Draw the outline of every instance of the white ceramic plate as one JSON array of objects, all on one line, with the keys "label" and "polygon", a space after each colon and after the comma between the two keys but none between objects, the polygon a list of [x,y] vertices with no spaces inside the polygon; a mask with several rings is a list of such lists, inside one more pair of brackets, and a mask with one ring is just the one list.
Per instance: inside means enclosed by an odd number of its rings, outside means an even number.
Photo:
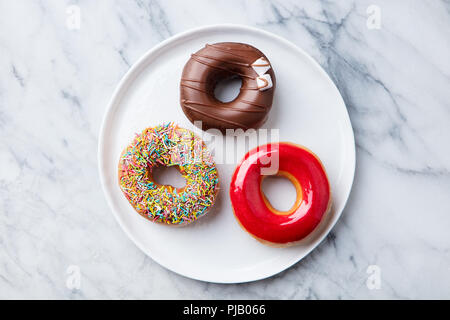
[{"label": "white ceramic plate", "polygon": [[[198,28],[175,36],[164,41],[149,51],[132,67],[119,84],[106,111],[99,138],[99,171],[106,198],[119,224],[136,245],[159,264],[181,275],[200,280],[219,283],[233,283],[253,281],[274,275],[295,264],[319,244],[336,222],[342,212],[351,190],[355,167],[355,152],[353,131],[343,99],[332,81],[319,65],[306,53],[288,41],[268,32],[244,26],[232,25],[218,25]],[[273,107],[263,128],[279,130],[280,141],[289,141],[306,146],[316,153],[323,162],[330,180],[333,199],[333,208],[316,230],[298,246],[287,248],[272,248],[259,243],[240,228],[233,215],[228,193],[230,180],[236,164],[218,164],[221,190],[215,206],[204,218],[183,228],[175,228],[150,222],[138,215],[126,200],[118,185],[117,168],[119,156],[122,150],[132,139],[134,134],[149,126],[171,121],[188,128],[192,127],[181,109],[179,101],[179,83],[183,67],[192,53],[202,48],[205,44],[225,41],[248,43],[258,48],[268,56],[276,73],[277,85]],[[280,183],[269,198],[282,205],[291,190]]]}]

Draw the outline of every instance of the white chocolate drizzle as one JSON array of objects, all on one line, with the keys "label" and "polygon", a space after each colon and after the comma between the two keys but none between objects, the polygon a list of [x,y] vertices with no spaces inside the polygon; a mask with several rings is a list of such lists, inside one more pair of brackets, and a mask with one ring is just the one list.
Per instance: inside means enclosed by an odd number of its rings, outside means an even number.
[{"label": "white chocolate drizzle", "polygon": [[265,58],[262,57],[258,59],[251,64],[252,67],[259,76],[260,76],[266,73],[271,67],[269,63]]},{"label": "white chocolate drizzle", "polygon": [[272,88],[273,85],[271,77],[269,74],[264,74],[256,78],[258,90],[263,91]]},{"label": "white chocolate drizzle", "polygon": [[263,57],[262,57],[254,61],[251,65],[252,67],[258,75],[256,79],[258,90],[263,91],[272,88],[273,85],[272,80],[270,75],[265,73],[271,68],[271,67],[268,61]]}]

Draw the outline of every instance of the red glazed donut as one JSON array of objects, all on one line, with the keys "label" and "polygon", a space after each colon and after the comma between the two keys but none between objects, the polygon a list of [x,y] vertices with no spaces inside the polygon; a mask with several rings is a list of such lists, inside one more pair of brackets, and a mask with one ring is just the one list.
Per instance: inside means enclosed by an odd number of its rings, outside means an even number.
[{"label": "red glazed donut", "polygon": [[[324,168],[319,158],[310,151],[301,146],[290,143],[282,142],[261,146],[249,151],[234,172],[230,188],[230,196],[235,216],[242,227],[256,239],[266,244],[277,246],[286,246],[294,244],[307,236],[314,230],[331,207],[331,195],[329,182]],[[283,212],[274,209],[261,190],[261,182],[266,175],[261,175],[261,169],[268,167],[266,159],[275,159],[278,155],[278,175],[284,176],[290,180],[296,188],[297,194],[296,202],[289,211]]]}]

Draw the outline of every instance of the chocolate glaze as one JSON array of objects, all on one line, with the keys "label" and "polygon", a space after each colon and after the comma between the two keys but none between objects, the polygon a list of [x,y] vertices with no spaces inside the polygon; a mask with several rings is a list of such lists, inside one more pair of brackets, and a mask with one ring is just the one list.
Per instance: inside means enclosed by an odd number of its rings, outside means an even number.
[{"label": "chocolate glaze", "polygon": [[[261,51],[247,44],[230,42],[221,43],[209,44],[191,56],[184,68],[180,85],[180,101],[183,111],[191,122],[202,121],[202,130],[216,128],[223,132],[227,129],[247,129],[260,127],[266,120],[272,104],[276,81],[272,67],[266,73],[271,76],[273,84],[272,88],[262,91],[258,90],[256,79],[258,75],[251,66],[253,62],[262,57],[269,61]],[[219,81],[233,77],[239,77],[243,80],[239,95],[233,101],[224,103],[215,98],[214,93],[215,87]]]}]

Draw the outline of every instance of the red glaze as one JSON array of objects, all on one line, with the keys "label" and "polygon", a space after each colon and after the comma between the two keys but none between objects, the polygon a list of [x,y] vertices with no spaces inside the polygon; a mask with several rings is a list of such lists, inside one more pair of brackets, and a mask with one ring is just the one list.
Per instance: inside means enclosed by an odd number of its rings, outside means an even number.
[{"label": "red glaze", "polygon": [[[281,245],[301,240],[313,231],[329,208],[331,203],[330,188],[326,173],[319,159],[310,151],[300,146],[283,142],[261,146],[249,151],[234,172],[230,188],[230,196],[235,216],[243,228],[258,239]],[[297,200],[293,207],[288,212],[279,212],[271,207],[261,190],[261,182],[264,176],[261,172],[261,168],[268,168],[267,159],[275,159],[278,152],[279,170],[277,174],[288,176],[297,188]]]}]

